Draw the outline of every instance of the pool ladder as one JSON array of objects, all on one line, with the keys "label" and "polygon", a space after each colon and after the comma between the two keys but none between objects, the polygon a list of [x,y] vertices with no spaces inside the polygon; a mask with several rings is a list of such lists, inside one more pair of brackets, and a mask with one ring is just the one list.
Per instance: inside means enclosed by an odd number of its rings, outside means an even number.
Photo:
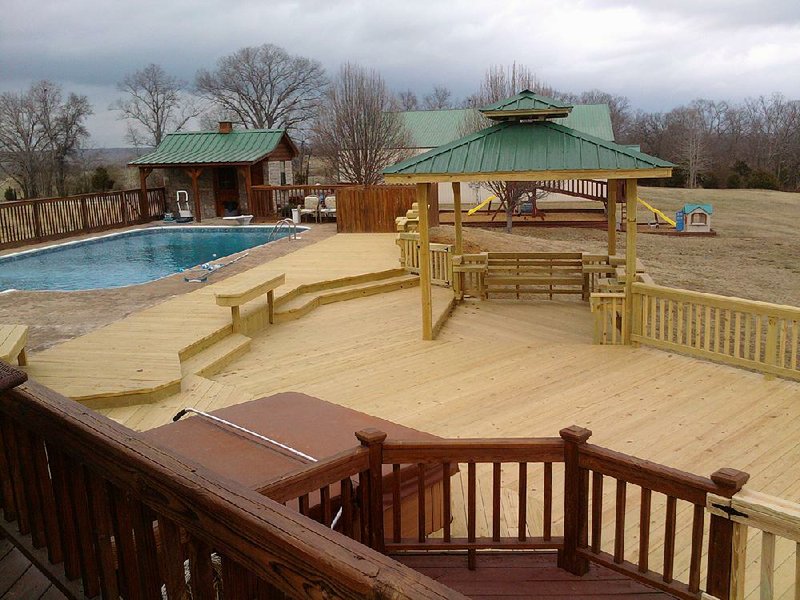
[{"label": "pool ladder", "polygon": [[287,218],[281,220],[277,222],[267,238],[267,242],[272,241],[282,228],[288,228],[292,239],[297,239],[297,229],[296,225],[292,219]]}]

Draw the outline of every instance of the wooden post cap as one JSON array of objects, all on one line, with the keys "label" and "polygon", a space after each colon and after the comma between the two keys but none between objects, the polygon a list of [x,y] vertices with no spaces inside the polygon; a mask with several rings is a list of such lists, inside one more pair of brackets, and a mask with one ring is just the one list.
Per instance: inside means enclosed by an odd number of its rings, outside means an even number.
[{"label": "wooden post cap", "polygon": [[28,377],[25,372],[15,368],[1,360],[0,362],[0,392],[11,389],[27,381]]},{"label": "wooden post cap", "polygon": [[373,428],[366,428],[355,433],[356,437],[362,444],[367,446],[381,443],[386,439],[387,435],[386,433]]},{"label": "wooden post cap", "polygon": [[725,492],[732,495],[741,490],[741,489],[749,479],[749,474],[732,468],[722,468],[711,474],[710,478],[719,486],[725,489]]},{"label": "wooden post cap", "polygon": [[563,429],[559,431],[560,436],[566,441],[576,443],[585,443],[592,434],[592,431],[576,425],[574,425]]}]

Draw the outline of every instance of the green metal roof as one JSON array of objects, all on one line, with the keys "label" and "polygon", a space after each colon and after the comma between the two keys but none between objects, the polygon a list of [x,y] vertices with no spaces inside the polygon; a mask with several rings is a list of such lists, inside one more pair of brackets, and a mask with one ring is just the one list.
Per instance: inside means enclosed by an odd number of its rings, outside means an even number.
[{"label": "green metal roof", "polygon": [[526,113],[542,111],[547,112],[555,110],[565,113],[572,109],[572,105],[564,103],[555,99],[539,95],[529,90],[523,90],[518,94],[483,107],[479,110],[483,113],[492,113],[513,111]]},{"label": "green metal roof", "polygon": [[550,121],[523,122],[515,121],[504,121],[483,130],[388,167],[383,172],[386,177],[431,175],[456,176],[465,174],[484,175],[490,180],[492,174],[555,171],[632,171],[672,168],[672,163]]},{"label": "green metal roof", "polygon": [[[463,124],[470,114],[475,112],[474,109],[449,109],[447,110],[407,111],[398,113],[410,136],[410,148],[428,149],[437,147],[459,139],[463,130]],[[614,140],[609,107],[604,103],[594,105],[576,105],[567,117],[554,119],[552,121],[608,141]]]},{"label": "green metal roof", "polygon": [[282,129],[251,129],[249,130],[237,130],[224,134],[214,131],[190,132],[181,132],[168,134],[154,151],[128,163],[135,166],[160,165],[219,164],[227,164],[231,163],[248,164],[257,162],[273,151],[287,132]]}]

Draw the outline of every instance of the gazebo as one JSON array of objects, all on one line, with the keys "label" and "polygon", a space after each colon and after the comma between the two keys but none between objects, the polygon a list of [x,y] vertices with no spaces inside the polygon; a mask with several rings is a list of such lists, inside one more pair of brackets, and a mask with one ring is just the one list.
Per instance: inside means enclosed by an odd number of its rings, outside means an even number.
[{"label": "gazebo", "polygon": [[[626,312],[631,311],[631,288],[636,271],[637,183],[639,179],[670,177],[675,164],[622,145],[597,138],[553,122],[568,115],[572,109],[570,105],[525,90],[516,95],[483,108],[479,112],[496,123],[482,130],[386,168],[383,172],[387,183],[415,184],[419,209],[420,281],[422,308],[422,338],[428,340],[433,339],[430,254],[431,185],[449,181],[453,185],[455,225],[455,256],[463,255],[461,211],[461,183],[489,181],[535,181],[589,179],[608,180],[608,254],[616,255],[616,206],[618,199],[624,199],[626,206]],[[624,339],[629,340],[631,319],[627,318]]]}]

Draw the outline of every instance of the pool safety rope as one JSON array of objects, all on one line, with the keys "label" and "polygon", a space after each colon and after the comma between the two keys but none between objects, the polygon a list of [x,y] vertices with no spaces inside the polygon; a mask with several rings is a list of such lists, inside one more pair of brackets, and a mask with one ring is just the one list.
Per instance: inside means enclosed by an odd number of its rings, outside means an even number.
[{"label": "pool safety rope", "polygon": [[[173,418],[173,422],[176,422],[189,413],[191,413],[233,430],[238,433],[243,433],[260,441],[266,444],[277,447],[294,455],[310,463],[318,463],[318,459],[292,447],[248,429],[232,422],[199,410],[193,408],[187,407],[178,412]],[[334,529],[342,516],[344,507],[340,507],[332,521],[330,528]]]}]

